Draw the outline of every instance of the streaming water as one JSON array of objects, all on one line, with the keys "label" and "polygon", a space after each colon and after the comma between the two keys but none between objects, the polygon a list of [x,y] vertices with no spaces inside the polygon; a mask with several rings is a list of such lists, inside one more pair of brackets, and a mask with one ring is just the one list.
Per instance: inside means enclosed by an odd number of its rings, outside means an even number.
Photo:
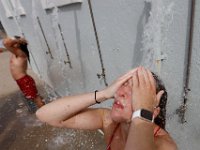
[{"label": "streaming water", "polygon": [[[70,91],[69,86],[65,86],[68,85],[72,85],[73,83],[72,79],[70,78],[68,74],[67,69],[70,69],[69,66],[64,63],[66,56],[63,46],[63,43],[60,31],[58,27],[59,21],[59,13],[58,15],[59,10],[57,7],[53,7],[50,19],[51,23],[51,26],[55,40],[56,48],[56,54],[54,58],[53,62],[47,62],[51,64],[52,65],[48,65],[47,74],[51,76],[54,73],[57,77],[61,78],[62,82],[58,83],[52,83],[54,84],[54,88],[53,89],[49,87],[46,83],[43,84],[47,95],[46,99],[46,103],[57,99],[58,97],[57,93],[55,91],[59,91],[61,87],[66,89],[63,90],[65,91],[64,95],[69,95]],[[102,137],[97,137],[101,134],[99,133],[95,133],[91,134],[90,132],[86,133],[82,131],[68,130],[64,129],[61,131],[60,129],[58,130],[54,128],[52,130],[54,131],[48,131],[47,127],[45,127],[45,136],[46,142],[48,146],[48,149],[66,149],[66,146],[68,150],[81,149],[95,149],[98,145],[100,146],[98,143],[103,141],[102,139],[98,140],[96,140]],[[37,16],[40,14],[37,14],[37,3],[36,1],[32,1],[32,15],[34,24],[34,28],[36,32],[40,32],[40,29],[37,22]],[[53,137],[48,136],[49,132],[55,133]],[[43,74],[44,74],[41,69],[42,74],[41,72],[40,78],[44,80]],[[54,6],[54,3],[50,5]],[[101,146],[101,147],[105,145],[101,144]],[[82,84],[80,81],[80,85]],[[56,69],[56,74],[55,72]]]},{"label": "streaming water", "polygon": [[143,59],[142,61],[142,65],[147,67],[157,72],[160,72],[160,61],[164,59],[166,59],[166,54],[163,52],[167,51],[166,34],[169,28],[169,25],[172,23],[173,19],[173,15],[174,9],[173,11],[174,2],[168,3],[170,4],[166,4],[162,1],[158,0],[147,0],[145,1],[151,3],[151,10],[149,14],[148,22],[146,23],[143,35],[143,39],[142,40],[143,46],[141,50],[144,51]]}]

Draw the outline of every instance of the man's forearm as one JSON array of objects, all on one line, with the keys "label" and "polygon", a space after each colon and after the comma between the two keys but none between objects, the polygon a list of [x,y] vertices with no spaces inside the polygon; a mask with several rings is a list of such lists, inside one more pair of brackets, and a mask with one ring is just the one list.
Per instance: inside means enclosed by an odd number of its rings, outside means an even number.
[{"label": "man's forearm", "polygon": [[155,150],[154,138],[153,133],[153,123],[143,120],[139,118],[134,118],[132,121],[130,126],[129,133],[126,145],[125,150]]}]

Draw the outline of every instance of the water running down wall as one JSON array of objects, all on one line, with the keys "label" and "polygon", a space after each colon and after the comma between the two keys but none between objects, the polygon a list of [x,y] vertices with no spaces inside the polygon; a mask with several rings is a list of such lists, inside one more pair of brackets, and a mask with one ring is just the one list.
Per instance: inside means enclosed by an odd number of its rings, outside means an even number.
[{"label": "water running down wall", "polygon": [[[200,72],[199,65],[200,60],[199,43],[200,39],[199,35],[200,13],[199,15],[200,2],[196,1],[196,11],[194,27],[194,33],[193,50],[191,68],[191,74],[189,86],[191,90],[188,97],[188,108],[186,112],[186,117],[187,123],[183,124],[179,123],[179,117],[176,113],[177,108],[182,104],[183,96],[182,90],[184,86],[185,54],[187,54],[189,30],[190,10],[191,0],[185,0],[180,1],[176,0],[135,0],[137,1],[127,0],[123,1],[119,0],[102,1],[94,0],[91,3],[96,30],[98,37],[103,62],[105,70],[106,79],[109,84],[117,77],[130,69],[140,65],[146,66],[161,76],[168,90],[169,98],[167,109],[167,128],[177,142],[180,150],[198,149],[199,145],[197,140],[200,136],[199,109],[199,99],[198,92],[200,83],[197,76]],[[97,42],[94,30],[94,25],[92,21],[91,14],[87,0],[80,3],[58,7],[47,10],[44,10],[39,0],[32,0],[31,3],[25,0],[21,0],[22,7],[24,8],[26,14],[22,16],[20,15],[7,18],[5,12],[3,5],[0,5],[0,19],[9,36],[24,34],[29,42],[29,48],[32,54],[31,61],[32,69],[50,86],[60,95],[66,95],[88,91],[93,91],[96,89],[101,89],[105,87],[104,80],[97,75],[102,73],[102,67],[99,55]],[[107,107],[111,106],[112,102],[110,101],[103,104]],[[68,64],[70,58],[71,68]],[[39,23],[37,18],[39,18],[40,24]],[[49,53],[50,49],[51,55]]]}]

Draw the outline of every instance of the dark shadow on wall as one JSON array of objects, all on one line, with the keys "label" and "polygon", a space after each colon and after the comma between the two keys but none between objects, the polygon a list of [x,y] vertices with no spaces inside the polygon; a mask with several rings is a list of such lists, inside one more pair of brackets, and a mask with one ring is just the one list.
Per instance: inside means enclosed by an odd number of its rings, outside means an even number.
[{"label": "dark shadow on wall", "polygon": [[5,31],[1,22],[0,23],[0,30],[4,32],[5,32]]},{"label": "dark shadow on wall", "polygon": [[6,35],[5,29],[4,28],[2,24],[1,23],[0,21],[0,39],[3,39]]},{"label": "dark shadow on wall", "polygon": [[144,29],[145,24],[148,22],[148,17],[149,19],[150,14],[149,14],[151,10],[151,3],[147,2],[145,2],[144,8],[137,25],[137,30],[136,39],[133,56],[132,64],[132,68],[134,68],[140,65],[141,65],[141,63],[143,55],[143,51],[141,51],[142,45],[142,41]]}]

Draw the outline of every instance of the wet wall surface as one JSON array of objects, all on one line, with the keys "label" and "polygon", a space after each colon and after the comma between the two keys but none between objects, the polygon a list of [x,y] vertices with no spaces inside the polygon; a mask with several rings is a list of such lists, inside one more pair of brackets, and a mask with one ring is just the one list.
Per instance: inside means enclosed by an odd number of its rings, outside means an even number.
[{"label": "wet wall surface", "polygon": [[[24,34],[29,43],[29,49],[32,53],[31,58],[31,64],[34,71],[39,75],[61,95],[76,94],[82,92],[87,92],[104,88],[104,76],[109,84],[116,78],[128,70],[142,64],[151,64],[156,65],[156,71],[164,82],[168,92],[167,117],[167,129],[178,145],[179,149],[184,150],[199,149],[200,128],[199,101],[199,91],[200,57],[199,44],[200,38],[199,33],[200,19],[200,1],[196,1],[196,11],[194,27],[194,36],[190,81],[189,85],[190,91],[188,95],[187,109],[185,109],[186,123],[182,124],[179,122],[180,118],[177,111],[183,103],[184,93],[184,85],[186,66],[190,25],[191,0],[184,0],[180,1],[176,0],[127,0],[123,1],[119,0],[95,0],[91,1],[94,19],[92,23],[91,12],[88,5],[88,0],[84,0],[82,4],[75,4],[54,9],[48,10],[43,9],[40,1],[32,0],[34,1],[21,0],[22,5],[26,12],[24,16],[13,17],[11,18],[6,17],[6,11],[0,0],[0,19],[9,36]],[[66,50],[69,54],[70,60],[72,67],[70,69],[66,54]],[[6,95],[7,91],[0,88],[0,93]],[[94,25],[96,27],[98,39],[94,32]],[[102,104],[105,106],[111,105],[111,102]],[[53,60],[50,55],[49,50],[50,50],[54,58]],[[99,42],[99,47],[97,44],[97,38]],[[5,67],[1,65],[0,70]],[[11,87],[13,84],[9,86],[5,85],[5,87]],[[6,75],[0,78],[5,79]]]}]

